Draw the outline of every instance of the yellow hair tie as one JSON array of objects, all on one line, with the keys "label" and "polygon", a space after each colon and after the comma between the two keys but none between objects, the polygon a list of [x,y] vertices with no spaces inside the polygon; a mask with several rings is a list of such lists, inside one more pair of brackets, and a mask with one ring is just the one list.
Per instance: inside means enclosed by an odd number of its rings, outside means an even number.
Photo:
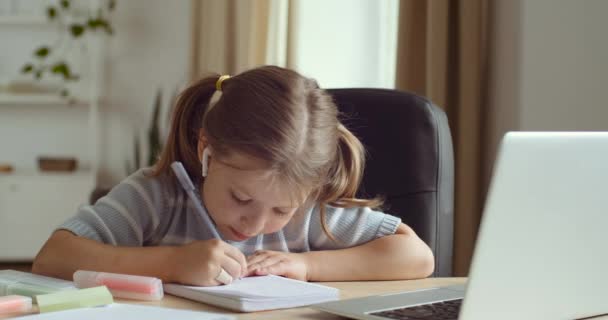
[{"label": "yellow hair tie", "polygon": [[230,75],[221,75],[218,79],[216,83],[216,90],[221,91],[222,91],[222,82],[227,79],[230,78]]}]

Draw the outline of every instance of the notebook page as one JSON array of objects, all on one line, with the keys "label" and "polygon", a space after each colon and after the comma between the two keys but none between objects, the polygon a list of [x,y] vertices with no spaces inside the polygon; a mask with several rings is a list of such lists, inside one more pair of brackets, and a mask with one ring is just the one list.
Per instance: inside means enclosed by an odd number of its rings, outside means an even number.
[{"label": "notebook page", "polygon": [[272,275],[267,276],[247,277],[235,281],[228,285],[209,287],[198,287],[184,286],[191,290],[222,296],[247,298],[248,299],[288,299],[291,297],[323,296],[337,292],[337,289],[315,284],[291,279]]}]

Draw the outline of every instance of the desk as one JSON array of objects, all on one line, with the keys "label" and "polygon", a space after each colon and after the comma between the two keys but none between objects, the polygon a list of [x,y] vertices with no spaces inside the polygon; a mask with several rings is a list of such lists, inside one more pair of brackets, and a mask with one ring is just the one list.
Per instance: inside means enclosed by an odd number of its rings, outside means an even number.
[{"label": "desk", "polygon": [[[177,297],[166,295],[162,301],[152,302],[137,302],[137,304],[167,307],[173,308],[204,311],[222,313],[236,315],[238,319],[305,319],[309,320],[314,319],[345,319],[340,317],[314,310],[306,307],[271,311],[248,313],[236,313]],[[428,279],[404,281],[381,281],[359,282],[329,282],[321,284],[341,289],[341,299],[346,299],[395,292],[447,285],[461,284],[466,282],[466,278],[428,278]],[[133,303],[133,301],[119,300],[115,302],[128,303]]]},{"label": "desk", "polygon": [[[148,301],[148,302],[129,300],[115,299],[116,303],[124,303],[182,309],[212,312],[235,315],[239,319],[305,319],[309,320],[336,319],[345,319],[340,317],[305,307],[279,310],[248,313],[238,313],[215,307],[201,303],[170,295],[166,295],[161,301]],[[327,282],[322,284],[340,289],[340,293],[341,299],[347,299],[394,292],[449,285],[466,283],[466,278],[427,278],[429,279],[402,281],[380,281],[358,282]],[[5,319],[16,315],[7,314],[0,315],[0,319]],[[37,313],[37,307],[33,308],[32,313]]]},{"label": "desk", "polygon": [[[338,320],[343,318],[304,307],[299,308],[250,313],[236,313],[170,295],[166,295],[162,301],[150,302],[135,302],[131,300],[114,299],[119,303],[128,303],[182,309],[204,311],[235,315],[239,319],[299,319],[316,320],[331,319]],[[341,289],[341,299],[347,299],[380,294],[448,285],[462,284],[466,282],[466,278],[430,278],[428,279],[405,281],[381,281],[359,282],[329,282],[321,284]],[[592,318],[595,319],[604,319],[608,320],[608,316]],[[0,315],[0,319],[4,319],[12,315]]]}]

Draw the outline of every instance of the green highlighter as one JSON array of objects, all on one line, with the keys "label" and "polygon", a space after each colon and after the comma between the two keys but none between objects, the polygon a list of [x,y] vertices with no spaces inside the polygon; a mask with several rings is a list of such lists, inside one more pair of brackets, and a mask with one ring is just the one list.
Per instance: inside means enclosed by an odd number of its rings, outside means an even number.
[{"label": "green highlighter", "polygon": [[43,276],[30,273],[11,270],[0,270],[0,296],[9,295],[18,295],[31,297],[33,298],[37,295],[46,294],[62,290],[70,290],[75,288],[72,282]]},{"label": "green highlighter", "polygon": [[38,285],[20,282],[12,282],[4,281],[0,279],[0,295],[18,295],[23,296],[34,297],[37,295],[52,293],[57,291],[60,289]]},{"label": "green highlighter", "polygon": [[94,307],[101,306],[113,303],[113,298],[106,286],[105,286],[76,290],[66,290],[53,293],[35,296],[36,298],[40,313],[87,307]]}]

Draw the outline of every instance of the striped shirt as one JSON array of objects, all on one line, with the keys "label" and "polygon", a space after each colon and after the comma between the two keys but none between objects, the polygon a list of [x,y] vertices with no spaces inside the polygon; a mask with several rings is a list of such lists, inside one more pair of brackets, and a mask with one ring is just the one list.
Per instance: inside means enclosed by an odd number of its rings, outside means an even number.
[{"label": "striped shirt", "polygon": [[[76,214],[58,227],[69,231],[77,235],[115,246],[143,246],[182,245],[197,240],[213,239],[212,226],[207,224],[183,189],[167,175],[151,176],[150,169],[141,169],[114,187],[105,197],[98,200],[95,204],[81,207]],[[326,221],[328,228],[337,241],[328,237],[323,230],[318,205],[308,210],[303,210],[295,214],[283,229],[275,233],[259,235],[241,242],[225,241],[238,248],[246,255],[252,254],[255,250],[269,250],[289,252],[300,252],[335,249],[356,246],[386,235],[394,234],[401,220],[397,217],[363,207],[345,209],[328,206],[326,210]],[[202,201],[199,195],[198,201]]]}]

